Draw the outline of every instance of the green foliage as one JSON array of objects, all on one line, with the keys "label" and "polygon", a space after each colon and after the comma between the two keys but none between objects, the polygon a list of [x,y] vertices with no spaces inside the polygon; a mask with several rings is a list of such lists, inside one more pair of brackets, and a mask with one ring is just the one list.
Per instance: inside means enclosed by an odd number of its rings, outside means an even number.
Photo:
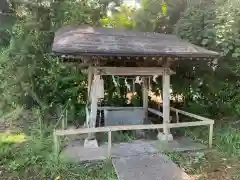
[{"label": "green foliage", "polygon": [[15,108],[18,104],[28,108],[40,106],[43,112],[51,113],[55,114],[59,106],[69,104],[69,112],[73,115],[71,121],[84,115],[82,111],[83,104],[85,104],[86,78],[74,65],[68,66],[60,59],[55,58],[50,54],[51,50],[51,46],[55,30],[60,27],[72,24],[85,24],[98,25],[102,17],[106,15],[108,5],[111,1],[98,2],[92,1],[54,1],[56,2],[40,0],[34,3],[19,4],[13,7],[13,11],[17,17],[11,31],[11,39],[8,47],[1,52],[0,63],[0,91],[4,98],[1,103],[1,107],[6,107],[4,111],[9,107]]},{"label": "green foliage", "polygon": [[0,50],[3,47],[7,46],[11,37],[11,28],[15,20],[15,15],[11,8],[12,5],[6,0],[2,0],[0,3],[0,25],[1,23],[0,30]]},{"label": "green foliage", "polygon": [[[227,157],[232,158],[239,159],[240,157],[240,152],[239,150],[240,146],[239,142],[240,138],[240,132],[238,128],[233,127],[233,124],[226,122],[216,126],[214,132],[213,143],[219,151]],[[208,142],[208,137],[205,135],[208,133],[208,129],[203,127],[199,127],[197,128],[191,128],[191,131],[187,131],[187,135],[189,135],[192,137],[193,137],[198,140],[202,140],[206,145]]]},{"label": "green foliage", "polygon": [[[229,1],[218,0],[213,3],[212,1],[193,2],[189,2],[187,7],[181,18],[176,25],[176,33],[182,38],[187,39],[194,44],[203,46],[209,49],[215,50],[221,53],[222,59],[218,62],[218,66],[214,71],[210,69],[203,71],[198,69],[193,80],[198,82],[198,85],[194,87],[191,85],[192,92],[201,91],[197,99],[194,103],[199,104],[199,107],[203,107],[210,114],[215,115],[219,114],[224,115],[239,115],[239,106],[237,101],[239,101],[239,79],[237,74],[239,69],[239,42],[240,38],[239,34],[240,30],[239,11],[239,0]],[[181,71],[192,73],[183,66]],[[195,93],[191,93],[192,96]]]},{"label": "green foliage", "polygon": [[[53,152],[52,144],[53,144],[51,135],[53,127],[52,125],[42,127],[40,124],[35,122],[31,127],[25,136],[25,141],[17,143],[16,138],[18,135],[0,133],[0,163],[1,179],[5,180],[14,178],[19,179],[54,179],[60,175],[60,179],[67,179],[71,180],[82,179],[93,179],[97,180],[104,179],[112,180],[116,179],[114,171],[110,163],[107,162],[90,165],[69,164],[60,159],[56,161],[56,157]],[[6,142],[6,137],[11,137],[15,138],[13,143],[9,141],[10,138]],[[45,130],[43,131],[39,130],[42,128]],[[38,114],[37,116],[34,118],[38,118]]]},{"label": "green foliage", "polygon": [[134,23],[132,18],[134,11],[135,10],[128,7],[129,6],[121,5],[119,9],[112,12],[111,15],[109,15],[101,19],[101,21],[100,21],[102,26],[107,27],[117,28],[132,29],[134,27]]},{"label": "green foliage", "polygon": [[141,8],[137,10],[134,16],[135,28],[144,31],[151,31],[165,33],[172,33],[175,23],[179,20],[180,14],[184,9],[185,7],[185,1],[183,0],[176,1],[174,0],[167,0],[163,1],[157,0],[145,0],[141,1]]}]

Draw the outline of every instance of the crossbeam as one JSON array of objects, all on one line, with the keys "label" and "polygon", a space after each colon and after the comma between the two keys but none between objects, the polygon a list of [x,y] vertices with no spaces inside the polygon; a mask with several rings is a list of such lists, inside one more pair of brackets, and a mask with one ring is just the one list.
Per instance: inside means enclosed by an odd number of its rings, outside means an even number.
[{"label": "crossbeam", "polygon": [[94,74],[107,75],[131,76],[137,76],[139,75],[146,76],[163,75],[165,69],[165,71],[167,70],[169,74],[169,75],[174,74],[174,70],[173,72],[170,68],[156,67],[92,67],[93,69]]}]

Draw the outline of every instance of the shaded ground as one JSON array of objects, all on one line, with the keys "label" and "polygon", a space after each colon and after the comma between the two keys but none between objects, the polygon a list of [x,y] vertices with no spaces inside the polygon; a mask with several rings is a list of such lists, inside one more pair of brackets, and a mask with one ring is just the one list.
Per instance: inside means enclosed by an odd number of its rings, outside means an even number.
[{"label": "shaded ground", "polygon": [[[83,165],[67,164],[56,160],[52,152],[52,136],[51,138],[52,127],[42,127],[45,132],[41,132],[38,125],[35,127],[31,127],[31,131],[27,135],[23,133],[12,133],[3,131],[0,134],[0,180],[26,180],[37,179],[41,180],[50,179],[56,179],[56,177],[60,176],[60,180],[103,180],[113,180],[117,179],[113,168],[110,162]],[[239,162],[240,158],[240,153],[239,149],[240,143],[240,134],[239,129],[237,129],[228,124],[221,123],[221,125],[216,125],[214,131],[214,139],[213,143],[216,150],[208,152],[186,153],[168,153],[167,155],[194,179],[199,180],[240,180],[240,166]],[[185,133],[188,135],[203,143],[207,143],[208,135],[207,137],[208,128],[191,128]]]},{"label": "shaded ground", "polygon": [[210,152],[205,152],[207,153],[202,152],[196,153],[174,153],[168,154],[169,157],[182,168],[186,171],[185,172],[195,179],[198,180],[238,180],[240,179],[239,172],[236,172],[239,170],[239,166],[238,162],[221,157],[221,155],[216,151],[212,151]]}]

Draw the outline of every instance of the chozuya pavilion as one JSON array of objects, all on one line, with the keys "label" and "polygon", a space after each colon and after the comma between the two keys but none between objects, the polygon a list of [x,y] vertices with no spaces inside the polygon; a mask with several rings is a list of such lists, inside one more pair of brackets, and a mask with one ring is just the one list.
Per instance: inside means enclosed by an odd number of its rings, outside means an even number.
[{"label": "chozuya pavilion", "polygon": [[[78,65],[78,67],[88,71],[88,102],[86,105],[86,127],[77,129],[64,129],[54,131],[55,150],[59,152],[58,137],[61,136],[89,133],[89,135],[85,140],[84,147],[92,146],[97,147],[98,145],[94,135],[97,132],[108,132],[108,154],[111,155],[111,132],[115,131],[130,130],[163,129],[158,135],[159,140],[172,140],[173,138],[169,130],[173,128],[195,126],[209,126],[209,145],[212,146],[212,137],[214,121],[200,116],[170,107],[170,76],[175,73],[171,68],[177,61],[181,61],[185,62],[190,61],[199,61],[213,62],[220,54],[197,46],[180,39],[176,36],[151,32],[139,32],[107,28],[97,28],[83,25],[81,26],[72,26],[61,28],[56,32],[52,48],[53,53],[62,58],[74,60]],[[141,79],[143,103],[143,107],[98,107],[98,101],[104,97],[104,83],[103,76],[119,76],[128,78],[136,77]],[[162,112],[148,107],[148,80],[156,76],[162,76],[162,88],[163,95]],[[148,111],[162,117],[162,124],[154,124],[148,123]],[[99,109],[104,110],[104,117],[105,125],[102,127],[96,127],[96,116]],[[179,122],[178,113],[197,119],[195,122]],[[170,121],[170,111],[176,111],[177,123],[171,123]],[[180,65],[184,66],[184,63]]]}]

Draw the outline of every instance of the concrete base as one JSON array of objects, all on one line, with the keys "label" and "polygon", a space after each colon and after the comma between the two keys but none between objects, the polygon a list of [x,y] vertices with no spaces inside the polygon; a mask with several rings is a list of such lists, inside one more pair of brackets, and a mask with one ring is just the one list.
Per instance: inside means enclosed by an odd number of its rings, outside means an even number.
[{"label": "concrete base", "polygon": [[91,140],[85,139],[84,144],[84,148],[98,148],[98,146],[99,148],[98,143],[96,139]]},{"label": "concrete base", "polygon": [[[137,140],[129,142],[112,144],[112,158],[116,158],[129,156],[133,156],[147,154],[155,154],[159,152],[177,152],[192,151],[196,151],[200,150],[207,149],[207,147],[199,143],[195,142],[189,138],[184,137],[182,138],[167,142],[166,141],[152,140]],[[77,141],[72,142],[66,147],[62,151],[60,155],[63,160],[69,162],[79,162],[92,161],[97,160],[95,161],[103,160],[107,159],[108,155],[107,150],[108,152],[108,147],[107,143],[102,144],[97,148],[84,148],[84,141]]]},{"label": "concrete base", "polygon": [[163,141],[167,141],[165,140],[169,141],[173,141],[173,138],[172,134],[168,134],[167,136],[161,132],[159,132],[157,136],[159,140]]},{"label": "concrete base", "polygon": [[136,137],[139,138],[144,138],[145,136],[145,131],[143,130],[136,130]]}]

